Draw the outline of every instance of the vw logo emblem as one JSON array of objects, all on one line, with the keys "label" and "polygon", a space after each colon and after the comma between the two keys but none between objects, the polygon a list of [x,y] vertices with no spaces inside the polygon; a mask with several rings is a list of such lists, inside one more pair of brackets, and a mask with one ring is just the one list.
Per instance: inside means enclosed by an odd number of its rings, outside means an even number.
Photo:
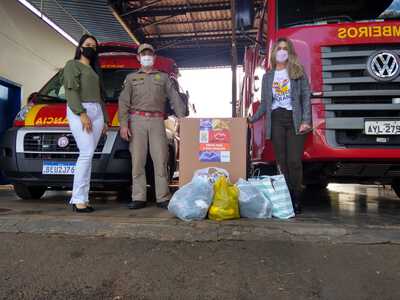
[{"label": "vw logo emblem", "polygon": [[65,136],[63,136],[59,138],[57,142],[57,143],[60,148],[64,148],[68,146],[69,144],[69,139]]},{"label": "vw logo emblem", "polygon": [[370,75],[377,80],[382,81],[390,81],[394,79],[399,75],[400,71],[400,61],[398,56],[395,52],[384,50],[376,52],[372,55],[370,57],[367,63],[367,68]]}]

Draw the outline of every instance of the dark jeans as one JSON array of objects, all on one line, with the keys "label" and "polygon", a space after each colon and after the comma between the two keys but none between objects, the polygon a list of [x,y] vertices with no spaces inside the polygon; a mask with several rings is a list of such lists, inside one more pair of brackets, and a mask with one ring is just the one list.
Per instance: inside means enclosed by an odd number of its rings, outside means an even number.
[{"label": "dark jeans", "polygon": [[272,135],[271,137],[277,163],[286,180],[290,191],[293,196],[298,196],[302,189],[303,172],[302,161],[302,157],[304,149],[304,144],[306,135],[296,135],[293,121],[292,112],[282,108],[278,108],[272,112]]}]

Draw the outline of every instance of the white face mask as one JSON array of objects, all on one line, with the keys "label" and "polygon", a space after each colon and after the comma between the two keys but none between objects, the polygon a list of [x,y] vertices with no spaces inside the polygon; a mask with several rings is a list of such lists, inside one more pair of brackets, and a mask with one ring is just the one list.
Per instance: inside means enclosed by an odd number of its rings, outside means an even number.
[{"label": "white face mask", "polygon": [[152,67],[154,63],[154,57],[150,55],[143,55],[145,56],[140,56],[140,62],[143,67]]},{"label": "white face mask", "polygon": [[287,61],[288,59],[288,51],[286,50],[281,49],[276,52],[276,59],[278,63],[283,63]]}]

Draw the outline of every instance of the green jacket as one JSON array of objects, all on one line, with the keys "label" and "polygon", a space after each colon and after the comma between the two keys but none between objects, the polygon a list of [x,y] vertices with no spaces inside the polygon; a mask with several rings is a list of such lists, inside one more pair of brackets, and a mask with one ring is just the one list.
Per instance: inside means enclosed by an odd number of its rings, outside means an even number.
[{"label": "green jacket", "polygon": [[83,112],[87,112],[82,105],[83,102],[98,102],[101,104],[105,123],[109,123],[109,120],[104,101],[101,96],[100,82],[98,74],[93,69],[90,65],[86,65],[74,59],[68,61],[60,74],[60,80],[65,89],[67,104],[74,113],[78,115]]}]

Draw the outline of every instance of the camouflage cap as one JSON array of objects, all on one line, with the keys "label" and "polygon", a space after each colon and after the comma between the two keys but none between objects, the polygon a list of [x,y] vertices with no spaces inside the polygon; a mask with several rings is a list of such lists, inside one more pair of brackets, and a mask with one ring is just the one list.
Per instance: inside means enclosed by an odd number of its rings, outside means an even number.
[{"label": "camouflage cap", "polygon": [[137,52],[139,54],[145,50],[150,50],[154,53],[155,51],[152,45],[145,43],[144,43],[140,45]]}]

